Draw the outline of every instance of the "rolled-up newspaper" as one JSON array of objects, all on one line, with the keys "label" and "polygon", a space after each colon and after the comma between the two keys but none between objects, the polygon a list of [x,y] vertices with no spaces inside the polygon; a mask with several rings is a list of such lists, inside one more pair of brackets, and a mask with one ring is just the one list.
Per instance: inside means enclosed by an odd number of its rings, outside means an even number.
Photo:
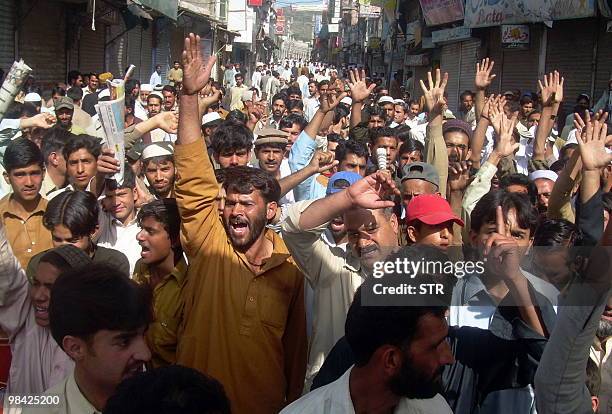
[{"label": "rolled-up newspaper", "polygon": [[106,82],[110,92],[111,100],[100,102],[95,106],[97,112],[105,134],[107,138],[108,145],[115,153],[115,158],[119,161],[120,171],[109,178],[116,180],[119,185],[123,184],[125,160],[125,150],[124,135],[125,123],[124,119],[125,109],[125,81],[122,79],[116,79]]},{"label": "rolled-up newspaper", "polygon": [[377,148],[376,152],[377,162],[380,171],[381,170],[386,170],[387,168],[387,152],[386,148]]},{"label": "rolled-up newspaper", "polygon": [[0,89],[0,121],[4,118],[5,113],[17,95],[23,83],[32,71],[32,69],[21,60],[14,62]]}]

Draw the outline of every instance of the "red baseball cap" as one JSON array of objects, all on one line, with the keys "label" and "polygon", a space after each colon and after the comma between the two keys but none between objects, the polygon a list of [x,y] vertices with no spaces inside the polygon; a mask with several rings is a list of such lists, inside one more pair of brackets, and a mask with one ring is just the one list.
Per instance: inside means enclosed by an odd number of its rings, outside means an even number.
[{"label": "red baseball cap", "polygon": [[439,195],[435,194],[423,194],[413,198],[407,206],[406,219],[408,223],[414,220],[418,220],[429,225],[437,225],[448,221],[452,221],[463,227],[464,223],[461,219],[454,214],[448,202]]}]

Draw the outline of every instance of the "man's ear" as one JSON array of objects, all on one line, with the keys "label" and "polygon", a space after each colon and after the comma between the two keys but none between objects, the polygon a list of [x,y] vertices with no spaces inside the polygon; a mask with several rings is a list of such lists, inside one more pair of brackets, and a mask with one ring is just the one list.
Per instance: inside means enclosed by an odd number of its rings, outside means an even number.
[{"label": "man's ear", "polygon": [[399,230],[399,222],[396,214],[394,213],[392,213],[390,219],[390,224],[395,234],[397,235]]},{"label": "man's ear", "polygon": [[136,186],[134,186],[133,191],[132,189],[133,193],[134,203],[138,203],[137,202],[139,199],[139,193]]},{"label": "man's ear", "polygon": [[278,207],[278,206],[277,202],[273,201],[266,204],[266,217],[268,222],[272,221],[275,218]]},{"label": "man's ear", "polygon": [[87,352],[87,345],[83,339],[68,335],[62,339],[62,347],[64,351],[71,359],[75,361],[79,361],[83,359]]},{"label": "man's ear", "polygon": [[4,170],[3,175],[4,179],[6,183],[10,185],[10,182],[8,173],[5,171]]},{"label": "man's ear", "polygon": [[407,228],[407,236],[411,243],[416,243],[419,236],[418,230],[413,226],[412,225],[408,225]]}]

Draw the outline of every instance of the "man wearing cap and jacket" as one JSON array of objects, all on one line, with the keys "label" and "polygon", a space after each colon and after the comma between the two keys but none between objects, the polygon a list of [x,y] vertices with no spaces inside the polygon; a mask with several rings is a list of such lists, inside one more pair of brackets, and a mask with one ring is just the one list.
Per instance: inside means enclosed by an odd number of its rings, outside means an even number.
[{"label": "man wearing cap and jacket", "polygon": [[55,103],[55,113],[58,123],[61,128],[65,129],[74,134],[77,135],[85,134],[85,130],[78,126],[73,123],[72,120],[74,112],[74,105],[72,99],[66,96],[59,98]]},{"label": "man wearing cap and jacket", "polygon": [[407,233],[410,243],[430,245],[445,251],[453,244],[453,224],[455,223],[462,227],[464,226],[463,221],[454,214],[448,202],[438,194],[423,194],[413,198],[408,204],[406,211]]}]

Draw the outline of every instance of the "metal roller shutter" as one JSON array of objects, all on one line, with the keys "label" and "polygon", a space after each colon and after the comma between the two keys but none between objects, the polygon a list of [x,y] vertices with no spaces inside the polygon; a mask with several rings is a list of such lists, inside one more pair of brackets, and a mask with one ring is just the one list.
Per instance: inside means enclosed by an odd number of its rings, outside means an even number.
[{"label": "metal roller shutter", "polygon": [[7,72],[7,74],[14,60],[14,4],[13,0],[0,0],[0,68]]},{"label": "metal roller shutter", "polygon": [[39,2],[32,8],[32,2],[19,2],[24,13],[31,9],[30,13],[26,16],[21,25],[19,35],[19,58],[23,58],[26,63],[33,69],[32,75],[36,78],[38,84],[44,88],[50,87],[58,82],[65,81],[66,68],[65,49],[65,30],[64,7],[61,3],[53,2]]},{"label": "metal roller shutter", "polygon": [[496,64],[494,70],[499,80],[499,89],[493,89],[502,93],[507,90],[519,89],[523,93],[533,91],[537,91],[537,82],[539,63],[539,57],[541,32],[542,28],[538,25],[530,25],[530,31],[531,43],[528,50],[509,50],[501,49],[501,32],[500,28],[491,29],[491,42],[499,48],[499,58],[495,59]]},{"label": "metal roller shutter", "polygon": [[[440,64],[442,73],[447,72],[449,76],[449,78],[446,90],[448,94],[448,103],[450,110],[454,112],[457,108],[460,73],[460,53],[461,49],[458,44],[443,45],[441,51]],[[435,76],[433,72],[431,76]],[[425,83],[427,78],[424,78]]]},{"label": "metal roller shutter", "polygon": [[161,76],[164,81],[168,72],[171,58],[171,43],[172,33],[174,30],[174,26],[170,20],[165,18],[161,18],[155,20],[155,29],[156,35],[155,39],[154,60],[154,65],[161,65],[162,71]]},{"label": "metal roller shutter", "polygon": [[599,28],[598,47],[595,76],[594,89],[594,99],[600,99],[602,92],[608,88],[608,82],[612,77],[612,33],[606,31],[606,27],[607,21],[603,21]]},{"label": "metal roller shutter", "polygon": [[96,31],[92,31],[90,26],[85,27],[81,27],[79,42],[79,69],[83,72],[87,72],[100,73],[105,71],[105,37],[106,25],[97,22],[96,27]]},{"label": "metal roller shutter", "polygon": [[127,41],[128,35],[125,31],[125,25],[123,21],[118,24],[108,26],[108,40],[115,39],[112,43],[108,44],[106,49],[107,59],[107,69],[113,74],[115,78],[123,77],[125,75],[124,71],[130,64],[127,59]]},{"label": "metal roller shutter", "polygon": [[[595,19],[576,19],[578,20],[555,21],[553,29],[548,31],[548,43],[546,57],[546,73],[557,70],[565,77],[564,94],[564,103],[563,108],[566,112],[572,110],[577,96],[581,93],[591,94],[591,80],[593,49],[593,43],[595,38],[597,25]],[[610,49],[599,49],[605,54],[610,54]]]},{"label": "metal roller shutter", "polygon": [[[142,41],[142,47],[140,51],[140,58],[142,70],[141,72],[145,78],[149,79],[154,70],[153,63],[153,29],[151,24],[147,29],[141,31]],[[162,75],[162,82],[164,78]]]},{"label": "metal roller shutter", "polygon": [[[471,39],[461,43],[460,75],[458,89],[458,97],[464,90],[474,90],[474,81],[476,69],[476,63],[479,57],[479,51],[481,43],[480,39]],[[459,101],[457,98],[457,105],[459,105]]]}]

